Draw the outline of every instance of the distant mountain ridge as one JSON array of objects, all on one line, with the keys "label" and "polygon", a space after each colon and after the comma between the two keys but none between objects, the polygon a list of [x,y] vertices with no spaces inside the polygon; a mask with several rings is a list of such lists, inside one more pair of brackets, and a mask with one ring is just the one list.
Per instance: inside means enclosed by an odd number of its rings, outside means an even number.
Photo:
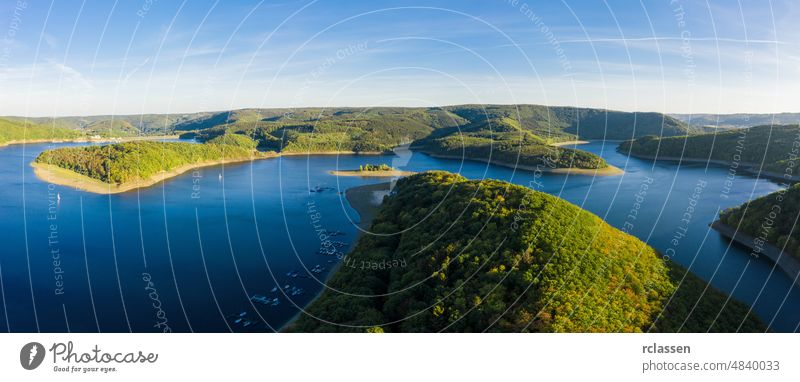
[{"label": "distant mountain ridge", "polygon": [[434,107],[405,107],[269,108],[251,108],[225,111],[169,114],[111,115],[27,118],[21,117],[0,117],[0,120],[77,130],[91,134],[120,132],[126,135],[159,135],[191,132],[214,136],[229,130],[242,132],[249,131],[265,145],[269,146],[270,140],[279,140],[272,132],[284,133],[288,131],[310,131],[331,126],[360,128],[364,127],[384,130],[387,124],[404,131],[391,142],[421,139],[437,129],[445,127],[456,128],[508,117],[519,122],[520,128],[551,142],[579,139],[603,139],[626,140],[646,135],[673,136],[703,132],[702,128],[693,127],[673,117],[658,113],[642,112],[626,112],[588,108],[534,105],[473,105]]},{"label": "distant mountain ridge", "polygon": [[734,114],[670,114],[670,116],[685,123],[698,126],[714,126],[734,128],[748,127],[773,124],[778,125],[795,124],[800,123],[800,113],[755,114],[740,113]]}]

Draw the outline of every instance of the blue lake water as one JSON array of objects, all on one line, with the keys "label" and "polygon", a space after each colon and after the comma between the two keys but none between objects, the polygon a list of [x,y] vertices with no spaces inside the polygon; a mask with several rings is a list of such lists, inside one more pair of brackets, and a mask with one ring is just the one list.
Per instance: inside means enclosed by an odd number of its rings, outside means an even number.
[{"label": "blue lake water", "polygon": [[[269,331],[279,329],[324,287],[324,281],[337,262],[336,255],[320,253],[320,228],[341,232],[330,239],[339,242],[339,251],[347,252],[357,237],[359,217],[344,199],[344,189],[382,180],[329,176],[331,168],[351,169],[367,163],[386,163],[412,172],[436,169],[457,172],[471,179],[491,178],[511,181],[563,197],[638,237],[720,289],[749,304],[774,331],[797,331],[800,320],[800,293],[788,277],[767,260],[750,258],[748,250],[733,246],[708,227],[719,211],[780,188],[777,184],[739,173],[728,193],[725,184],[728,168],[655,163],[626,157],[615,152],[616,142],[592,142],[579,148],[596,153],[627,172],[622,176],[608,177],[548,175],[537,178],[534,173],[477,163],[432,158],[419,152],[405,156],[301,156],[262,160],[250,163],[200,168],[146,189],[114,195],[97,195],[39,181],[28,164],[41,150],[73,144],[43,144],[0,148],[0,231],[4,240],[0,250],[0,331],[27,332],[99,331],[104,332],[198,331]],[[688,219],[685,213],[691,205],[694,209]]]}]

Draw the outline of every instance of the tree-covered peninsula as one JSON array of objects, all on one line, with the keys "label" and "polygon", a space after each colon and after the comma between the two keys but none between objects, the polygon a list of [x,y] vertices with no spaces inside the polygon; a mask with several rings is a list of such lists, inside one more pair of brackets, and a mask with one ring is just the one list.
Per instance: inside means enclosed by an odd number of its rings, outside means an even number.
[{"label": "tree-covered peninsula", "polygon": [[136,188],[147,186],[197,167],[223,163],[239,162],[268,157],[269,156],[256,150],[256,142],[248,137],[237,134],[230,134],[216,137],[202,144],[174,142],[140,141],[119,143],[101,146],[67,147],[44,151],[33,162],[37,175],[51,182],[72,186],[95,192],[104,193],[121,192]]},{"label": "tree-covered peninsula", "polygon": [[665,263],[655,250],[634,237],[613,228],[598,217],[557,197],[505,182],[491,180],[473,181],[445,172],[428,172],[401,179],[384,202],[370,229],[373,234],[363,235],[330,280],[326,289],[287,330],[300,332],[367,331],[406,332],[478,332],[482,331],[527,332],[752,331],[765,329],[743,304],[730,300],[718,291],[676,265]]},{"label": "tree-covered peninsula", "polygon": [[726,209],[720,213],[720,222],[733,229],[746,234],[753,238],[751,247],[761,244],[759,250],[764,251],[764,244],[770,245],[800,261],[800,232],[795,225],[800,214],[800,183],[755,199],[737,207]]},{"label": "tree-covered peninsula", "polygon": [[647,136],[624,142],[617,148],[620,152],[639,157],[660,160],[676,160],[698,162],[711,162],[729,164],[747,169],[752,172],[779,178],[797,179],[797,157],[800,152],[800,126],[796,125],[767,125],[748,128],[729,130],[717,133],[686,136],[663,137]]},{"label": "tree-covered peninsula", "polygon": [[598,156],[584,151],[550,145],[547,140],[523,128],[520,123],[511,118],[505,117],[467,125],[455,131],[447,131],[443,129],[415,142],[410,148],[438,157],[483,161],[504,166],[530,170],[553,171],[569,169],[582,170],[595,170],[600,175],[604,169],[614,169]]}]

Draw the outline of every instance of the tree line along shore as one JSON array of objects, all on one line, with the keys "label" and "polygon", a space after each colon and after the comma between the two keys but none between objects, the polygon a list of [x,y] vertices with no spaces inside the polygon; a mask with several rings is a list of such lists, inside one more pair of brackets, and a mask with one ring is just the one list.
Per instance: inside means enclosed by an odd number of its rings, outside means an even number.
[{"label": "tree line along shore", "polygon": [[[620,174],[620,170],[610,166],[599,156],[573,148],[576,143],[586,139],[619,139],[657,132],[664,136],[697,133],[703,130],[659,113],[634,113],[588,108],[556,107],[537,105],[455,105],[442,107],[417,108],[387,107],[361,109],[351,108],[246,109],[202,113],[39,118],[0,117],[0,143],[77,140],[130,139],[141,136],[178,135],[207,143],[220,136],[243,135],[255,141],[258,151],[252,157],[256,159],[273,155],[290,155],[336,153],[385,153],[397,146],[410,143],[415,149],[434,155],[447,156],[458,154],[465,159],[486,161],[505,166],[513,164],[525,170],[535,168],[550,171],[574,170],[575,174],[584,173],[594,175]],[[125,188],[113,174],[104,175],[92,168],[101,150],[88,155],[46,155],[36,161],[69,170],[96,180]],[[169,161],[158,170],[163,173],[180,173],[181,166],[190,164],[182,153],[192,152],[196,164],[221,163],[222,157],[204,149],[168,147]],[[146,158],[147,168],[133,170],[120,163],[126,157],[109,155],[106,159],[111,167],[122,171],[122,178],[135,171],[137,182],[151,183],[152,179],[163,178],[164,174],[153,177],[150,158]],[[110,153],[130,151],[150,152],[146,144],[107,148]],[[242,160],[244,154],[230,149],[226,160]],[[48,175],[57,180],[60,175],[51,167]],[[92,160],[86,163],[68,163],[67,156],[73,161]],[[461,155],[460,147],[468,154]]]},{"label": "tree line along shore", "polygon": [[[662,115],[544,107],[533,105],[464,105],[441,108],[379,108],[365,112],[350,109],[250,110],[203,115],[194,119],[172,116],[173,126],[167,131],[197,138],[203,144],[137,141],[141,136],[118,137],[127,141],[104,146],[62,148],[43,152],[33,163],[37,176],[48,181],[100,193],[115,193],[148,186],[196,167],[248,161],[285,155],[304,155],[358,153],[363,154],[384,153],[401,144],[410,144],[410,148],[437,157],[478,161],[524,170],[598,176],[622,174],[622,170],[610,165],[598,156],[575,148],[581,138],[617,138],[627,127],[609,132],[609,124],[598,125],[599,116],[614,122],[628,122],[636,116],[638,126],[634,138],[620,143],[618,149],[621,153],[655,160],[710,163],[736,166],[744,171],[788,182],[797,181],[797,157],[800,152],[800,127],[796,125],[768,125],[704,133]],[[0,119],[0,142],[16,142],[8,138],[24,136],[36,140],[83,140],[88,138],[56,120],[49,124]],[[343,169],[331,171],[338,176],[398,177],[412,174],[400,170],[364,171]],[[139,131],[123,118],[113,123],[93,121],[94,129],[109,128],[108,133]],[[794,247],[794,237],[770,236],[765,240],[772,245]],[[758,220],[744,216],[745,228]],[[649,135],[657,129],[662,136]],[[150,135],[160,131],[150,128]],[[90,139],[110,139],[94,136]]]},{"label": "tree line along shore", "polygon": [[[552,108],[534,105],[465,105],[442,108],[377,108],[362,112],[346,108],[330,111],[311,109],[289,111],[277,110],[244,110],[188,116],[164,116],[171,125],[164,130],[217,146],[183,146],[179,143],[118,143],[102,149],[61,149],[43,153],[34,163],[38,175],[52,182],[69,184],[93,192],[120,192],[152,184],[185,171],[193,164],[198,166],[286,155],[352,153],[368,154],[389,152],[396,146],[410,143],[412,148],[432,155],[448,157],[462,150],[464,159],[484,161],[504,166],[517,166],[521,169],[592,175],[614,175],[622,172],[596,155],[566,146],[576,144],[582,135],[596,135],[600,116],[609,115],[625,122],[636,120],[636,114],[588,109]],[[130,118],[120,116],[111,121],[88,119],[87,131],[105,131],[107,135],[158,132],[150,125],[133,126]],[[50,134],[51,139],[85,139],[76,135],[76,131],[62,126],[77,122],[69,119],[52,119],[32,126],[31,122],[9,121],[16,129],[20,123],[28,123],[25,128],[28,133]],[[667,121],[675,126],[675,133],[686,132],[687,128],[665,116],[641,124],[640,131],[653,131],[655,123]],[[211,148],[219,146],[219,139],[236,140],[224,154]],[[402,172],[372,173],[359,176],[404,176]],[[337,172],[341,176],[355,175],[350,169]],[[96,184],[80,175],[109,185]],[[75,172],[70,175],[56,168]],[[245,137],[247,150],[242,152]],[[159,167],[156,158],[163,162]]]}]

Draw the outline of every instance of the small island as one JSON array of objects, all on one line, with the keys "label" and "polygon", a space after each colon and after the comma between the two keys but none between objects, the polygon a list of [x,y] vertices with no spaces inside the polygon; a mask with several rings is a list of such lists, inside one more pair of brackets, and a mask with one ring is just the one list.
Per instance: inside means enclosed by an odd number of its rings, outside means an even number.
[{"label": "small island", "polygon": [[358,170],[335,170],[329,171],[330,174],[338,176],[347,176],[370,177],[399,177],[413,175],[415,172],[399,170],[385,164],[376,165],[370,164],[360,165]]}]

